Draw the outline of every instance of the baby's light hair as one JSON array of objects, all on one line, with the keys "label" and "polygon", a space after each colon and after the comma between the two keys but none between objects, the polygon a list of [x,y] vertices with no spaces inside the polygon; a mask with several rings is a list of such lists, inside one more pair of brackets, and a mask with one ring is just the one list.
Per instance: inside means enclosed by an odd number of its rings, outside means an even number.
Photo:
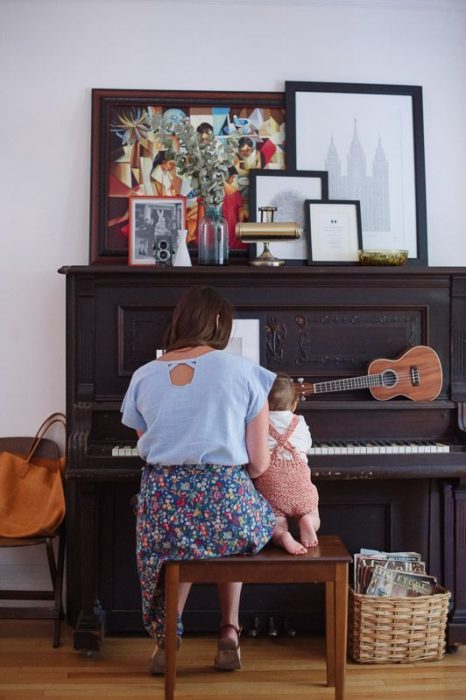
[{"label": "baby's light hair", "polygon": [[276,378],[269,393],[268,399],[269,405],[269,409],[273,411],[284,410],[294,410],[296,404],[299,398],[299,394],[297,386],[291,377],[284,373],[278,373]]}]

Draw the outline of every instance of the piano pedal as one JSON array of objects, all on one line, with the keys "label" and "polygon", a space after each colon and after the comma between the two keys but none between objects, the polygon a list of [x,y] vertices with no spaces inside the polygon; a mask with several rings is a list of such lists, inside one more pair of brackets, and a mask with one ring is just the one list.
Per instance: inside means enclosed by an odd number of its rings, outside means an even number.
[{"label": "piano pedal", "polygon": [[251,637],[258,637],[260,634],[260,620],[258,616],[255,616],[253,620],[253,626],[247,631],[247,635]]},{"label": "piano pedal", "polygon": [[268,636],[273,637],[277,637],[278,635],[278,630],[276,626],[275,621],[273,617],[268,618]]},{"label": "piano pedal", "polygon": [[287,617],[284,621],[283,626],[283,633],[285,636],[292,637],[296,636],[296,629],[292,627]]}]

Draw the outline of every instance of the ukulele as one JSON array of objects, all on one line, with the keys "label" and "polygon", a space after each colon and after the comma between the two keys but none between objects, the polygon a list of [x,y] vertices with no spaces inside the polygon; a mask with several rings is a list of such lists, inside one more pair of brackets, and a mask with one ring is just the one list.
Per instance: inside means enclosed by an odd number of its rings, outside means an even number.
[{"label": "ukulele", "polygon": [[365,376],[314,383],[305,382],[301,379],[297,379],[300,385],[299,393],[302,399],[309,395],[367,388],[376,400],[387,400],[397,396],[404,396],[415,401],[432,401],[438,396],[441,390],[443,378],[441,363],[437,354],[432,348],[425,346],[415,346],[405,351],[398,359],[377,359],[371,362]]}]

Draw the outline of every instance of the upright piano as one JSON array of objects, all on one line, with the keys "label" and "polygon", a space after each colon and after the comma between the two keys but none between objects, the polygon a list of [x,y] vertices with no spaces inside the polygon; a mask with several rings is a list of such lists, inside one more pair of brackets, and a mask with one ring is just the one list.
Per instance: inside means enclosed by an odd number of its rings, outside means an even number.
[{"label": "upright piano", "polygon": [[[120,423],[120,404],[134,369],[155,357],[174,306],[184,289],[197,284],[214,286],[235,306],[237,318],[257,320],[261,363],[274,371],[284,371],[309,383],[363,376],[375,358],[395,358],[409,348],[423,344],[437,351],[443,370],[443,386],[434,401],[417,401],[401,396],[385,401],[375,400],[367,389],[313,395],[298,405],[308,423],[317,449],[308,462],[320,494],[322,533],[338,533],[352,553],[364,546],[388,551],[413,550],[421,552],[429,571],[453,594],[448,625],[448,643],[451,648],[466,640],[466,268],[326,266],[261,268],[233,264],[226,267],[158,268],[132,268],[120,266],[70,266],[59,269],[66,276],[67,408],[68,427],[67,512],[67,616],[74,629],[74,647],[92,652],[99,649],[104,629],[109,633],[142,631],[139,588],[135,562],[135,520],[130,499],[137,492],[142,462],[133,451],[137,436]],[[291,586],[245,586],[241,608],[243,625],[260,632],[273,622],[277,630],[308,631],[303,621],[311,619],[316,630],[322,623],[322,597]],[[218,606],[211,590],[194,586],[185,615],[186,630],[211,631],[218,625]]]}]

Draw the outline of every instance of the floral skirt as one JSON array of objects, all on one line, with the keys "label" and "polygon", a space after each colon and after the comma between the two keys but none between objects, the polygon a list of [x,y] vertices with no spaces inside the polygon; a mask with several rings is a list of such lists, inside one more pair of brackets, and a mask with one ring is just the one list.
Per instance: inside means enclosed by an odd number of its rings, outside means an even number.
[{"label": "floral skirt", "polygon": [[[144,626],[150,635],[158,639],[164,638],[165,622],[164,590],[161,573],[164,562],[172,560],[200,559],[258,552],[270,539],[275,522],[275,517],[269,504],[256,490],[247,472],[242,466],[198,465],[148,466],[143,469],[140,491],[137,498],[137,563],[142,592],[142,602]],[[181,637],[183,629],[179,619],[177,633]]]}]

